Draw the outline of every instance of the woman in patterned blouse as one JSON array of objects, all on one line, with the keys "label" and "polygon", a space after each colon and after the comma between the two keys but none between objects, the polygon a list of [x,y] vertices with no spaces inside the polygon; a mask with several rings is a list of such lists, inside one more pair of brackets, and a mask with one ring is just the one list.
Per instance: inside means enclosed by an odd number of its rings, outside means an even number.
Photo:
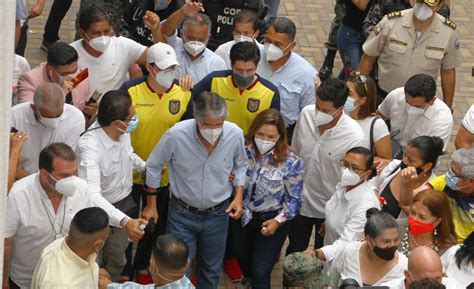
[{"label": "woman in patterned blouse", "polygon": [[232,224],[234,232],[234,248],[244,276],[251,279],[251,285],[253,289],[270,288],[270,277],[273,267],[276,262],[289,230],[288,221],[297,215],[301,206],[301,197],[303,185],[303,161],[290,150],[287,143],[287,134],[283,119],[276,109],[268,109],[258,114],[251,125],[247,138],[248,143],[246,150],[248,160],[247,181],[245,186],[243,206],[245,210],[240,223]]}]

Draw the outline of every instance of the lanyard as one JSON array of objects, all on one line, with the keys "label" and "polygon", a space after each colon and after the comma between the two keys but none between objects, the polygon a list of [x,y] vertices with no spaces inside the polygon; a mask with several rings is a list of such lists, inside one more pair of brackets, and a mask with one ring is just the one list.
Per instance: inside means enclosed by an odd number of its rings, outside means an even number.
[{"label": "lanyard", "polygon": [[62,221],[61,226],[59,232],[60,233],[56,232],[52,219],[49,214],[43,199],[41,199],[41,201],[46,213],[51,226],[54,233],[54,240],[56,240],[64,236],[61,234],[63,227],[65,218],[66,210],[66,202],[64,199],[64,209]]}]

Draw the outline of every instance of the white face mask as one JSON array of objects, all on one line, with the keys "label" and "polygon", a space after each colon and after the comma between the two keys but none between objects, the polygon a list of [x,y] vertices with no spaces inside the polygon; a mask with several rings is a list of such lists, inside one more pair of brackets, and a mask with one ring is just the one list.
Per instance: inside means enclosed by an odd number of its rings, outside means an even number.
[{"label": "white face mask", "polygon": [[108,36],[101,36],[91,39],[89,39],[89,46],[90,46],[95,50],[103,53],[104,52],[105,52],[109,45],[112,37]]},{"label": "white face mask", "polygon": [[343,168],[341,172],[342,172],[342,174],[340,184],[345,187],[347,186],[351,186],[355,185],[360,182],[360,176],[353,172],[348,168]]},{"label": "white face mask", "polygon": [[51,178],[56,181],[56,184],[54,185],[54,189],[60,194],[66,197],[70,197],[73,196],[76,191],[76,190],[85,191],[87,188],[87,183],[83,180],[75,176],[71,176],[60,180],[56,180],[50,173]]},{"label": "white face mask", "polygon": [[407,114],[410,116],[417,116],[422,115],[425,111],[426,110],[421,108],[415,107],[413,106],[407,103],[406,102],[406,106]]},{"label": "white face mask", "polygon": [[160,71],[155,75],[155,79],[158,84],[166,89],[169,89],[171,86],[175,78],[175,74],[176,70],[175,69],[172,69],[168,70]]},{"label": "white face mask", "polygon": [[222,126],[221,128],[199,128],[199,130],[203,138],[209,143],[213,145],[214,145],[217,140],[221,134],[223,130]]},{"label": "white face mask", "polygon": [[270,43],[265,43],[264,46],[265,46],[266,60],[269,61],[274,61],[279,60],[282,56],[283,58],[283,50],[274,45]]},{"label": "white face mask", "polygon": [[253,42],[254,40],[253,38],[248,36],[242,35],[234,35],[234,39],[235,43],[244,42]]},{"label": "white face mask", "polygon": [[255,144],[257,148],[261,155],[262,155],[268,152],[275,147],[276,143],[278,139],[275,141],[269,141],[254,137]]},{"label": "white face mask", "polygon": [[429,18],[433,16],[433,12],[429,6],[424,3],[416,3],[414,6],[414,13],[416,18],[421,21],[425,21],[429,19]]},{"label": "white face mask", "polygon": [[334,116],[320,111],[316,109],[315,110],[315,117],[314,121],[316,126],[326,125],[334,120]]},{"label": "white face mask", "polygon": [[49,118],[41,117],[40,122],[46,126],[46,127],[50,128],[55,129],[59,126],[60,120],[59,118]]},{"label": "white face mask", "polygon": [[194,57],[195,57],[201,53],[203,52],[206,47],[206,45],[204,42],[196,41],[189,41],[185,43],[184,46],[185,51]]}]

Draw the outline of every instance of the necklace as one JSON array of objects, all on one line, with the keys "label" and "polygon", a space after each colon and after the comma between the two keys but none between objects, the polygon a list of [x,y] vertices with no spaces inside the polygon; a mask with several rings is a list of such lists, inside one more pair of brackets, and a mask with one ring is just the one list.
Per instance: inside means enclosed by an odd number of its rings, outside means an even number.
[{"label": "necklace", "polygon": [[41,199],[41,201],[46,213],[52,229],[54,234],[53,237],[54,241],[63,237],[62,231],[64,223],[66,211],[66,201],[64,201],[64,208],[62,221],[59,233],[55,230],[54,224],[45,204],[43,199]]},{"label": "necklace", "polygon": [[437,246],[433,244],[433,241],[429,241],[429,242],[425,244],[421,244],[421,245],[418,243],[414,237],[415,236],[411,236],[411,238],[410,238],[413,242],[416,247],[424,246],[432,248],[437,252],[438,252],[438,248]]},{"label": "necklace", "polygon": [[415,247],[424,246],[426,246],[432,248],[437,252],[439,251],[439,250],[438,246],[434,245],[432,240],[426,244],[421,245],[417,242],[416,241],[414,237],[409,234],[409,232],[408,227],[401,242],[400,243],[400,250],[404,255],[408,257],[412,249],[410,248],[410,244],[409,240],[412,240]]}]

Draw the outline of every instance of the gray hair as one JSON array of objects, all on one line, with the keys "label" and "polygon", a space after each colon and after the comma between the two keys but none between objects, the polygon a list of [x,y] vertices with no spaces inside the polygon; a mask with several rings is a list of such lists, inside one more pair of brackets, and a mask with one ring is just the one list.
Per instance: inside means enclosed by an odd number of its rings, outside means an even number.
[{"label": "gray hair", "polygon": [[366,216],[367,220],[364,229],[364,233],[374,239],[380,235],[384,230],[389,229],[395,229],[400,230],[397,221],[393,217],[393,216],[385,212],[380,210],[380,211],[376,208],[371,208],[366,211]]},{"label": "gray hair", "polygon": [[472,148],[465,148],[457,150],[452,154],[451,159],[451,160],[457,164],[461,167],[461,176],[466,179],[473,179],[474,177],[474,147],[470,147]]},{"label": "gray hair", "polygon": [[223,117],[225,120],[227,117],[227,108],[226,101],[220,96],[214,92],[210,92],[204,91],[196,97],[196,98],[193,102],[193,114],[195,119],[201,119],[208,116],[217,117],[215,118]]},{"label": "gray hair", "polygon": [[283,33],[287,35],[290,41],[294,41],[296,36],[296,27],[294,22],[290,19],[286,17],[277,17],[271,27],[273,27],[275,31],[279,33]]},{"label": "gray hair", "polygon": [[62,109],[64,105],[65,101],[65,97],[64,93],[62,89],[58,84],[54,83],[46,83],[37,87],[34,93],[33,100],[35,107],[39,109],[43,108],[47,108],[49,110],[56,111]]},{"label": "gray hair", "polygon": [[200,19],[201,20],[198,20],[194,17],[186,17],[184,21],[183,20],[182,29],[183,31],[187,31],[187,30],[189,23],[200,26],[203,25],[208,25],[208,34],[211,34],[212,23],[211,20],[208,15],[201,13],[199,13]]}]

